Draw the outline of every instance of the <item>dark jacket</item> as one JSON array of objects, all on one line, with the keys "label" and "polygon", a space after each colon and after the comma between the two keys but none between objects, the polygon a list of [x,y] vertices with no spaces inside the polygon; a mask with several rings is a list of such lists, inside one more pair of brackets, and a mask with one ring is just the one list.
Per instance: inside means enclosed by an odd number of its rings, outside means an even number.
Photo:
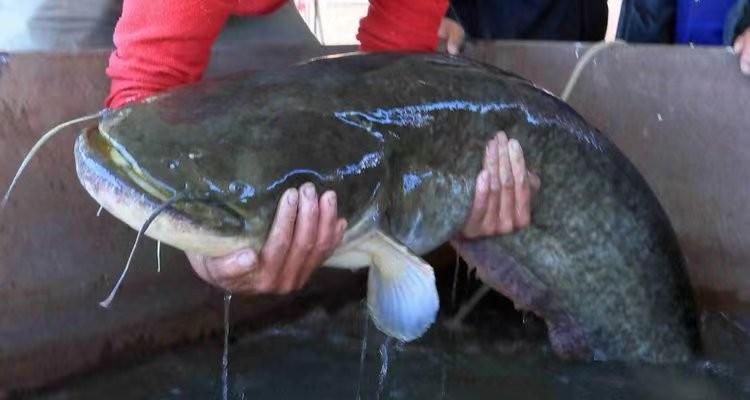
[{"label": "dark jacket", "polygon": [[606,0],[451,0],[447,15],[461,24],[470,38],[479,39],[529,39],[585,41],[598,41],[603,39],[607,25],[608,9]]}]

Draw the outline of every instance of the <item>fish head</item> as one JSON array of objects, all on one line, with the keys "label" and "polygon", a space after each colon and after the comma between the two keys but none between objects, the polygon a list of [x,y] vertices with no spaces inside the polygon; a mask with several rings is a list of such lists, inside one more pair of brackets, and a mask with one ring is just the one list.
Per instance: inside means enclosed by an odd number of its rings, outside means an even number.
[{"label": "fish head", "polygon": [[[91,196],[107,211],[136,230],[140,229],[149,218],[167,202],[173,202],[158,214],[145,232],[149,236],[182,250],[210,256],[224,255],[241,248],[259,249],[279,198],[279,191],[264,191],[257,193],[253,185],[235,177],[236,159],[218,156],[221,150],[184,128],[163,126],[164,121],[158,118],[149,119],[150,110],[142,109],[133,122],[127,120],[134,108],[124,108],[112,112],[104,117],[98,126],[86,129],[78,138],[75,148],[76,165],[79,179]],[[244,168],[262,170],[260,166],[254,166],[250,157],[242,163]]]},{"label": "fish head", "polygon": [[139,229],[153,212],[171,199],[175,199],[144,233],[182,250],[210,256],[224,255],[241,248],[260,250],[275,215],[277,204],[287,189],[296,188],[307,182],[314,183],[319,193],[331,189],[337,193],[338,215],[352,224],[366,215],[378,199],[379,188],[385,172],[382,136],[353,127],[340,119],[324,99],[293,82],[243,81],[208,82],[173,90],[105,113],[98,126],[87,130],[79,137],[76,152],[79,179],[90,194],[110,213],[135,229]]}]

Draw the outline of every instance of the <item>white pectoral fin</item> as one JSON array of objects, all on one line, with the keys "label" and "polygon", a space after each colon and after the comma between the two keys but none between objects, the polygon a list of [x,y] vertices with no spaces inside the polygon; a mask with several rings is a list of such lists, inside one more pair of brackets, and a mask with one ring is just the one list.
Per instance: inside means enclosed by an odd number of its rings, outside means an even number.
[{"label": "white pectoral fin", "polygon": [[370,254],[372,265],[369,272],[368,285],[368,309],[375,325],[384,333],[402,341],[411,341],[423,335],[435,320],[439,307],[439,300],[432,267],[406,247],[378,230],[359,245],[359,250]]}]

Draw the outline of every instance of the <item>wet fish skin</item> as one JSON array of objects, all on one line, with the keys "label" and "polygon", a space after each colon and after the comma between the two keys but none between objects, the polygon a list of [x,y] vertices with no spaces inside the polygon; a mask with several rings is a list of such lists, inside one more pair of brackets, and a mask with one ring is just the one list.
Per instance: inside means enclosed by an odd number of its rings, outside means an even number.
[{"label": "wet fish skin", "polygon": [[241,230],[233,219],[217,225],[215,208],[178,208],[183,216],[222,235],[251,237],[262,243],[283,190],[310,180],[321,189],[336,189],[341,215],[351,221],[346,241],[351,243],[375,227],[406,245],[413,253],[424,254],[457,235],[468,213],[486,142],[500,129],[521,143],[528,167],[538,173],[544,186],[535,201],[531,226],[514,234],[473,241],[455,241],[458,251],[476,266],[481,277],[521,307],[545,317],[555,351],[568,357],[664,362],[686,360],[698,348],[693,300],[677,240],[666,215],[643,178],[618,149],[563,102],[512,74],[475,62],[442,55],[373,54],[326,58],[275,73],[244,75],[182,88],[113,112],[100,124],[100,130],[127,153],[168,195],[184,191],[211,198],[241,216]]}]

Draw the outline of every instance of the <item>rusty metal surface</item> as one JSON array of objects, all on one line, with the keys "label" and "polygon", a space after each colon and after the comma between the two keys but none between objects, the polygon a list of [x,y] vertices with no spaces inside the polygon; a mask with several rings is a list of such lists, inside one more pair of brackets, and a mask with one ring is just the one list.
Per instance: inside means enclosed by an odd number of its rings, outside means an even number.
[{"label": "rusty metal surface", "polygon": [[[96,218],[97,206],[82,189],[76,180],[72,152],[76,131],[71,129],[57,137],[31,164],[6,209],[0,211],[0,389],[34,386],[51,382],[127,352],[153,349],[195,338],[221,328],[221,295],[194,277],[183,254],[168,249],[163,253],[163,271],[156,273],[155,243],[149,240],[142,243],[122,289],[110,310],[101,309],[97,303],[106,296],[121,271],[136,233],[106,214]],[[6,187],[23,156],[43,132],[60,122],[98,110],[109,86],[104,72],[109,51],[92,51],[75,54],[3,54],[0,58],[0,185]],[[309,290],[295,297],[235,300],[233,318],[245,321],[297,309],[311,298],[346,299],[353,296],[344,289],[361,290],[361,277],[347,272],[325,271],[314,280]],[[324,53],[325,49],[304,44],[288,44],[283,46],[244,48],[244,57],[233,51],[218,50],[212,62],[212,74],[231,72],[241,64],[250,69],[271,68],[293,63]],[[326,297],[325,293],[341,294]]]}]

